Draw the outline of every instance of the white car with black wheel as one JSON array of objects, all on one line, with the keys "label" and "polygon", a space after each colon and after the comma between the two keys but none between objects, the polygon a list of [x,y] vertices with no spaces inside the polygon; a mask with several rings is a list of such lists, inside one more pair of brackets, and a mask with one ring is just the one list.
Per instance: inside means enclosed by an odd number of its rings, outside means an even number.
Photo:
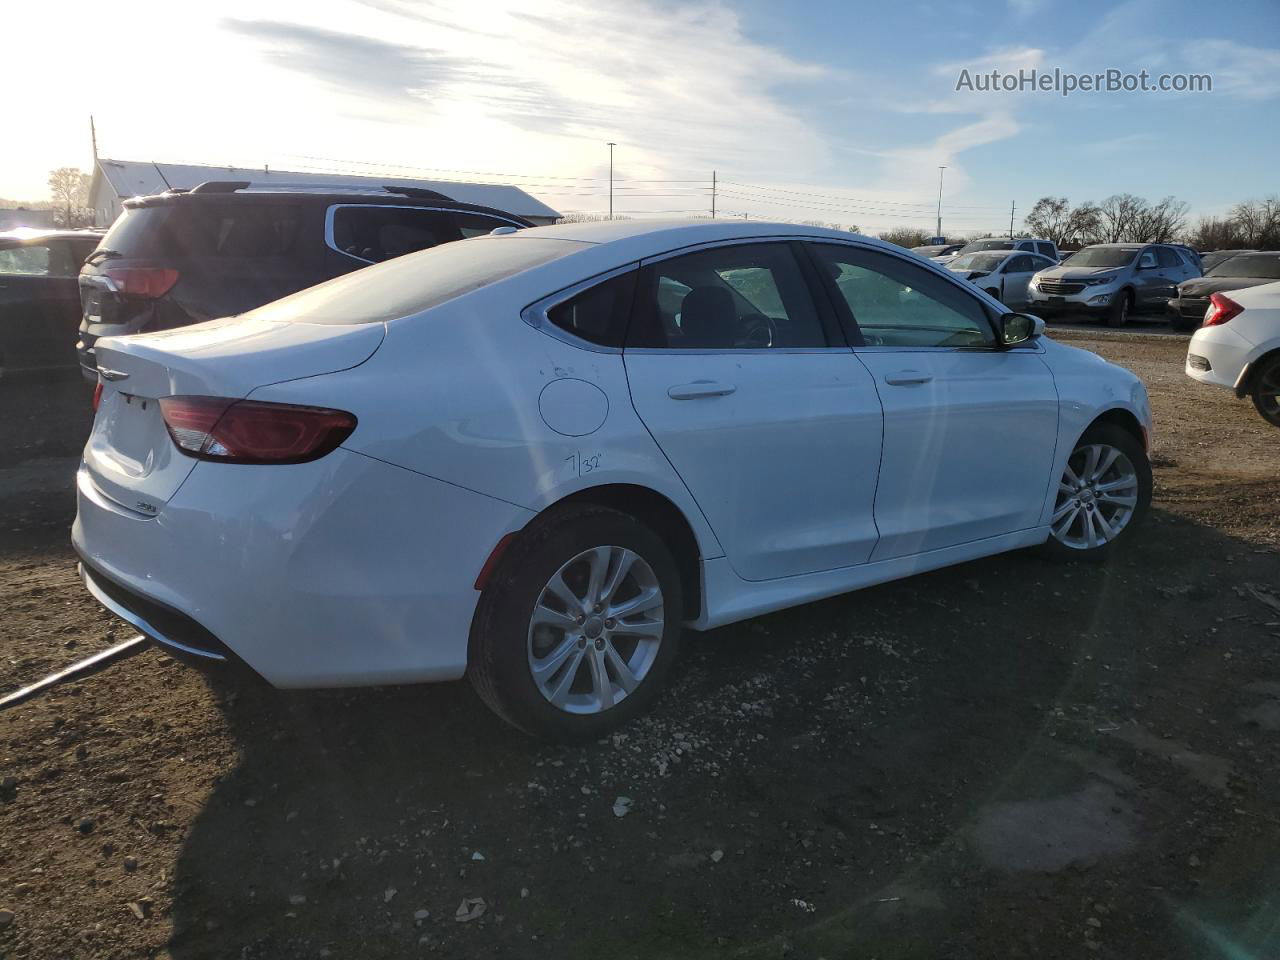
[{"label": "white car with black wheel", "polygon": [[1249,397],[1260,415],[1270,424],[1280,427],[1280,281],[1224,293],[1212,293],[1202,326],[1193,335],[1189,343],[1185,371],[1187,375],[1201,382],[1232,389],[1238,397]]},{"label": "white car with black wheel", "polygon": [[1029,300],[1028,286],[1033,276],[1039,271],[1056,266],[1057,262],[1039,254],[1016,251],[989,251],[959,255],[945,264],[948,270],[959,275],[1002,303],[1011,306],[1026,306]]},{"label": "white car with black wheel", "polygon": [[193,660],[241,662],[280,688],[451,680],[467,674],[488,704],[521,729],[557,737],[595,737],[647,708],[658,694],[685,628],[705,629],[931,569],[1030,546],[1065,557],[1102,558],[1135,529],[1151,498],[1148,394],[1132,372],[1045,337],[1039,319],[1012,312],[946,270],[881,241],[804,226],[762,222],[622,222],[561,225],[464,240],[367,268],[234,318],[153,334],[99,341],[100,403],[80,471],[74,541],[86,586],[100,602],[165,647]]}]

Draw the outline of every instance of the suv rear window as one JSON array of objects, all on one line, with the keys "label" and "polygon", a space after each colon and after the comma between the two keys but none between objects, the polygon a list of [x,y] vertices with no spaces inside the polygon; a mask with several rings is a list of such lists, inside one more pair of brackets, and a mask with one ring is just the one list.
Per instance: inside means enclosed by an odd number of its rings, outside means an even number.
[{"label": "suv rear window", "polygon": [[298,247],[300,238],[301,208],[290,204],[213,203],[194,198],[190,201],[124,209],[99,246],[127,257],[251,258],[292,255]]},{"label": "suv rear window", "polygon": [[383,322],[414,314],[540,265],[583,249],[589,245],[574,241],[510,236],[506,237],[481,237],[442,245],[349,273],[266,305],[245,315],[275,321],[316,323],[353,324]]}]

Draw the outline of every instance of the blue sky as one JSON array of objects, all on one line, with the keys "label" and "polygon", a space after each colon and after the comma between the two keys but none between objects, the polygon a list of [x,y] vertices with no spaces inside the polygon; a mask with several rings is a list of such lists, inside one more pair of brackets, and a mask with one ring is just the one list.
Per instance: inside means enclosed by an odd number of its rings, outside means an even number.
[{"label": "blue sky", "polygon": [[[1116,192],[1184,198],[1196,214],[1218,214],[1239,200],[1280,191],[1280,4],[1273,0],[1211,4],[1173,0],[1026,0],[779,3],[753,0],[237,0],[184,5],[158,0],[119,0],[113,18],[92,17],[93,0],[46,0],[5,10],[17,36],[58,36],[66,62],[104,65],[110,83],[93,82],[86,73],[47,71],[47,48],[33,44],[10,52],[10,72],[44,77],[39,96],[6,105],[6,130],[27,148],[0,161],[0,197],[40,198],[50,166],[90,164],[86,115],[95,114],[102,154],[120,158],[515,181],[563,211],[600,212],[608,207],[608,140],[616,141],[616,208],[634,215],[706,210],[712,169],[718,171],[720,213],[857,224],[870,233],[896,226],[932,227],[939,164],[946,164],[943,228],[952,233],[1007,228],[1010,200],[1023,212],[1046,193],[1096,201]],[[1105,70],[1211,73],[1212,93],[980,93],[954,90],[961,69],[1015,71],[1020,67],[1090,73]]]}]

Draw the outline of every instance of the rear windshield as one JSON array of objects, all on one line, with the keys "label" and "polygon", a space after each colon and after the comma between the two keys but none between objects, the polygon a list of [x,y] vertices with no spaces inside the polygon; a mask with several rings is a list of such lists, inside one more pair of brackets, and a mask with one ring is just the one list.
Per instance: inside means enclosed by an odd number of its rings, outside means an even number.
[{"label": "rear windshield", "polygon": [[1280,279],[1280,255],[1276,254],[1250,255],[1237,255],[1220,263],[1207,272],[1205,276],[1214,277],[1256,278]]},{"label": "rear windshield", "polygon": [[1139,252],[1137,248],[1120,248],[1099,246],[1084,248],[1072,256],[1071,261],[1072,267],[1118,267],[1131,263]]},{"label": "rear windshield", "polygon": [[482,237],[449,243],[355,271],[274,302],[245,315],[275,321],[344,324],[384,322],[413,314],[519,273],[583,249],[586,245],[573,241],[512,236],[502,237]]},{"label": "rear windshield", "polygon": [[100,245],[125,257],[255,258],[292,255],[298,248],[301,236],[301,206],[293,204],[220,203],[194,200],[189,202],[127,208],[115,222]]}]

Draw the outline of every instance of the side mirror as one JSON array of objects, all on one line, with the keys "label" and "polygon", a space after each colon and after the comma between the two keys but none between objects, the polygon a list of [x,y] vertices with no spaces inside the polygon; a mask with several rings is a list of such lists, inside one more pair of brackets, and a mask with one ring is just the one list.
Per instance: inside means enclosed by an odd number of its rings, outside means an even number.
[{"label": "side mirror", "polygon": [[1029,314],[1017,313],[1007,313],[1002,316],[1000,321],[1001,329],[1001,340],[1003,345],[1011,346],[1026,342],[1043,334],[1045,327],[1044,321],[1040,318]]}]

